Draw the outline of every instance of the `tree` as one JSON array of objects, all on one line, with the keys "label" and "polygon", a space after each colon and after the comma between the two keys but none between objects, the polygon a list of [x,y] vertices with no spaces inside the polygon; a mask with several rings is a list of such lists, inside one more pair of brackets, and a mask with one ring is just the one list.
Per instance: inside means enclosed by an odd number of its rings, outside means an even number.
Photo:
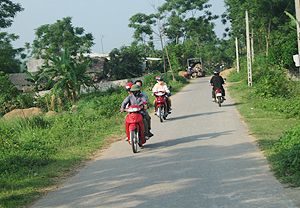
[{"label": "tree", "polygon": [[[21,48],[14,49],[11,43],[11,42],[16,40],[20,37],[14,34],[9,34],[5,32],[1,32],[0,35],[0,71],[2,71],[5,73],[16,73],[20,72],[20,66],[21,62],[18,57],[25,58],[25,54],[20,53],[25,49]],[[4,0],[0,1],[0,28],[7,28],[11,26],[13,22],[13,18],[15,17],[17,13],[24,10],[19,3],[14,3],[11,1],[7,0]]]},{"label": "tree", "polygon": [[[158,9],[161,14],[169,15],[165,26],[165,30],[169,39],[171,39],[174,43],[178,44],[178,39],[182,38],[184,42],[187,38],[194,38],[200,44],[206,42],[213,41],[216,37],[216,36],[213,30],[215,24],[210,21],[217,19],[219,17],[216,15],[212,15],[211,11],[205,10],[211,7],[211,5],[207,4],[208,0],[190,0],[186,1],[166,0],[166,2],[160,7]],[[204,9],[204,15],[199,15]]]},{"label": "tree", "polygon": [[294,11],[293,5],[289,1],[283,0],[262,0],[258,1],[246,0],[226,0],[225,4],[227,8],[225,13],[222,15],[224,24],[227,20],[231,22],[231,30],[229,31],[229,35],[236,37],[243,41],[245,46],[245,10],[248,10],[249,16],[250,27],[254,29],[256,43],[255,46],[256,46],[255,51],[264,52],[267,56],[270,47],[282,37],[281,33],[275,31],[280,31],[282,26],[287,22],[288,18],[284,13],[284,11]]},{"label": "tree", "polygon": [[114,80],[123,79],[142,76],[141,75],[143,74],[142,69],[143,62],[141,61],[146,58],[145,57],[142,46],[138,46],[137,42],[133,42],[131,46],[127,47],[128,46],[123,46],[119,49],[116,48],[111,51],[109,55],[110,56],[110,60],[106,64],[104,68],[104,71]]},{"label": "tree", "polygon": [[83,63],[78,59],[72,58],[71,53],[64,49],[60,57],[55,54],[52,55],[52,57],[46,57],[51,61],[42,67],[45,69],[45,74],[50,75],[51,80],[55,77],[59,77],[58,81],[53,88],[54,92],[59,91],[57,90],[63,89],[65,92],[68,98],[73,100],[73,101],[77,100],[78,93],[79,95],[81,86],[94,86],[91,79],[86,73],[87,67],[90,65],[91,61],[85,59]]},{"label": "tree", "polygon": [[20,37],[18,36],[13,34],[9,34],[5,32],[1,32],[0,35],[0,71],[2,71],[5,73],[20,73],[20,69],[21,61],[16,57],[21,56],[21,58],[25,58],[25,54],[22,54],[22,51],[24,51],[24,48],[20,48],[14,49],[11,43],[11,42],[16,40]]},{"label": "tree", "polygon": [[76,56],[78,52],[81,54],[86,52],[90,52],[90,48],[94,45],[93,41],[94,39],[91,33],[84,34],[84,29],[81,27],[73,27],[72,22],[71,23],[72,17],[66,17],[61,20],[57,20],[57,22],[53,24],[47,24],[43,25],[36,29],[35,33],[36,37],[33,42],[32,49],[32,55],[33,55],[39,58],[41,57],[43,58],[50,57],[54,54],[60,56],[64,50],[68,50],[71,55]]},{"label": "tree", "polygon": [[13,3],[12,1],[8,0],[1,0],[0,3],[0,28],[7,28],[11,26],[13,22],[13,20],[12,20],[16,15],[17,13],[22,11],[24,10],[19,3]]}]

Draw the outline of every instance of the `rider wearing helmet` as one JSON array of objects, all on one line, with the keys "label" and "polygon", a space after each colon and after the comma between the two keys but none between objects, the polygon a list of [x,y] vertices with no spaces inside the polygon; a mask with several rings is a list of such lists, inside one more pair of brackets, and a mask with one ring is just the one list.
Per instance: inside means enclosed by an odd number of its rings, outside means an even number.
[{"label": "rider wearing helmet", "polygon": [[125,90],[128,91],[129,95],[131,93],[130,90],[133,84],[134,83],[127,83],[125,87]]},{"label": "rider wearing helmet", "polygon": [[155,92],[162,91],[166,92],[168,94],[167,101],[167,106],[168,104],[167,108],[168,108],[167,110],[170,115],[171,112],[170,111],[172,110],[171,105],[171,101],[169,97],[170,95],[171,97],[171,94],[169,88],[168,88],[166,83],[164,81],[162,76],[156,76],[157,83],[154,86],[152,90],[153,94]]},{"label": "rider wearing helmet", "polygon": [[210,85],[213,86],[212,93],[212,100],[214,103],[215,99],[215,91],[217,88],[221,89],[223,96],[224,100],[226,100],[225,97],[225,91],[222,85],[224,84],[224,79],[219,75],[219,71],[217,70],[214,71],[214,76],[212,77],[210,81]]},{"label": "rider wearing helmet", "polygon": [[[130,90],[132,93],[123,100],[120,111],[124,113],[124,109],[127,104],[131,105],[144,106],[144,110],[146,110],[148,108],[148,104],[146,99],[141,93],[141,89],[137,84],[133,84]],[[144,124],[144,130],[146,139],[148,139],[154,135],[150,132],[149,127],[150,120],[146,117],[146,115],[145,111],[142,111],[143,118]],[[143,103],[147,102],[146,103],[146,104]]]}]

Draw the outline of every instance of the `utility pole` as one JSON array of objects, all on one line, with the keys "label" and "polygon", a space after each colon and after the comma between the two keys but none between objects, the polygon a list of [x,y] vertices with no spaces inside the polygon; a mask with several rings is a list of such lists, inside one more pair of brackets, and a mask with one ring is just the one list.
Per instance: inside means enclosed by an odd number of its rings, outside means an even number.
[{"label": "utility pole", "polygon": [[238,44],[238,39],[236,36],[235,40],[236,50],[236,61],[237,73],[239,73],[239,59]]},{"label": "utility pole", "polygon": [[173,78],[173,81],[176,81],[173,71],[171,65],[170,60],[168,54],[167,48],[166,44],[164,31],[164,27],[162,27],[162,30],[164,42],[165,46],[166,54],[170,67]]},{"label": "utility pole", "polygon": [[102,50],[102,54],[104,54],[103,45],[103,41],[102,40],[104,36],[102,34],[101,38],[101,42]]},{"label": "utility pole", "polygon": [[253,29],[252,27],[251,38],[251,48],[252,62],[254,62],[254,34]]},{"label": "utility pole", "polygon": [[[297,31],[298,47],[298,52],[299,64],[300,62],[300,28],[299,24],[300,18],[300,0],[295,0],[295,7],[296,13],[297,27]],[[300,66],[299,68],[299,78],[300,76]]]},{"label": "utility pole", "polygon": [[248,10],[246,10],[246,35],[247,51],[247,62],[248,78],[248,86],[252,87],[252,76],[251,61],[250,44],[249,26],[248,11]]}]

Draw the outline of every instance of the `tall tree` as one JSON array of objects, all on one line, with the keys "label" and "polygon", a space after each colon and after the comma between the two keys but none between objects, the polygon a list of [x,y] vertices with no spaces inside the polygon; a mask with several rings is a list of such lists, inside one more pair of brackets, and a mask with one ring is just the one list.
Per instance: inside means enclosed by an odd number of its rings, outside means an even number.
[{"label": "tall tree", "polygon": [[18,57],[20,54],[21,58],[25,58],[25,55],[21,52],[24,51],[24,48],[16,48],[18,49],[13,48],[12,44],[11,42],[16,40],[20,37],[14,34],[9,34],[5,32],[1,32],[0,35],[0,71],[2,71],[5,73],[19,73],[21,68],[20,69],[21,62],[19,58]]},{"label": "tall tree", "polygon": [[15,17],[17,13],[22,11],[24,10],[19,3],[13,3],[12,1],[8,0],[1,0],[0,3],[0,28],[7,28],[11,26],[13,22],[13,18]]},{"label": "tall tree", "polygon": [[[217,19],[218,17],[217,15],[213,15],[210,11],[206,10],[211,7],[207,0],[188,0],[182,1],[170,0],[166,0],[166,2],[160,7],[158,9],[160,13],[168,16],[165,30],[169,39],[171,39],[174,43],[178,43],[178,39],[182,38],[184,42],[187,38],[195,38],[199,44],[212,41],[216,38],[216,36],[213,30],[215,24],[210,21]],[[201,14],[204,12],[204,15]]]},{"label": "tall tree", "polygon": [[[23,58],[26,56],[20,52],[25,50],[22,48],[13,48],[12,44],[11,42],[16,40],[20,37],[14,34],[9,34],[5,32],[1,32],[0,35],[0,71],[2,71],[5,73],[16,73],[20,72],[20,66],[21,62],[19,58],[19,57]],[[12,1],[8,0],[4,0],[0,1],[0,28],[2,29],[7,28],[11,26],[13,22],[13,18],[15,17],[18,12],[20,12],[24,10],[19,3],[13,3]]]},{"label": "tall tree", "polygon": [[32,49],[32,55],[35,55],[37,57],[41,57],[41,55],[45,55],[44,58],[53,54],[61,55],[64,50],[68,50],[70,54],[74,56],[80,53],[90,52],[90,48],[94,45],[93,39],[94,41],[93,35],[90,33],[84,34],[84,29],[81,27],[74,27],[72,24],[72,17],[66,17],[61,20],[57,20],[57,22],[53,24],[47,24],[43,25],[36,29],[35,33],[36,37],[33,42]]},{"label": "tall tree", "polygon": [[225,0],[226,9],[227,7],[226,12],[222,15],[224,24],[227,20],[231,22],[231,26],[230,35],[238,37],[245,43],[245,10],[248,10],[250,22],[250,27],[254,29],[256,40],[256,46],[255,51],[264,51],[267,56],[271,44],[272,44],[282,37],[275,31],[281,30],[280,27],[284,25],[287,21],[288,17],[284,13],[284,11],[288,11],[294,13],[294,5],[292,0],[258,0]]}]

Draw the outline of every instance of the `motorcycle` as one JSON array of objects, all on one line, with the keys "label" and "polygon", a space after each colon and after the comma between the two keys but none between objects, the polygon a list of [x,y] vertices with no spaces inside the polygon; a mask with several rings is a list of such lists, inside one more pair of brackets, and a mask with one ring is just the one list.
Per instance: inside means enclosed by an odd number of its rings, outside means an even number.
[{"label": "motorcycle", "polygon": [[225,102],[224,101],[224,100],[221,89],[217,88],[215,91],[215,102],[218,103],[219,107],[221,107],[221,103]]},{"label": "motorcycle", "polygon": [[155,108],[156,114],[159,118],[161,123],[163,120],[165,120],[168,114],[167,107],[167,93],[163,91],[157,91],[159,92],[154,92],[155,100]]},{"label": "motorcycle", "polygon": [[132,105],[128,107],[124,110],[129,113],[128,114],[125,119],[125,124],[126,132],[129,144],[132,146],[133,153],[137,153],[137,146],[142,147],[142,145],[146,142],[145,137],[144,128],[143,117],[141,113],[143,109],[143,108],[136,105]]}]

